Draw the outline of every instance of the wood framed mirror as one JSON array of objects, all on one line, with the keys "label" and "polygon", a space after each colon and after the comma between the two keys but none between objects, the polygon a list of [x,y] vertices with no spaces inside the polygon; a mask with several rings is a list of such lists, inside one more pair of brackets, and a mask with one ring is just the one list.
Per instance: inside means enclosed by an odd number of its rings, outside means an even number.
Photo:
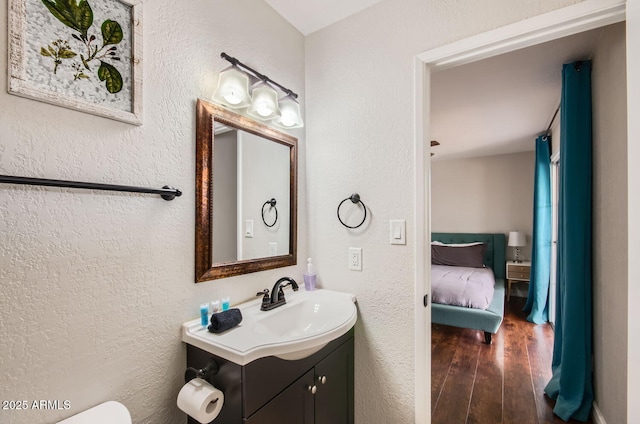
[{"label": "wood framed mirror", "polygon": [[196,122],[196,173],[195,276],[196,283],[296,264],[297,241],[297,139],[268,126],[198,98]]}]

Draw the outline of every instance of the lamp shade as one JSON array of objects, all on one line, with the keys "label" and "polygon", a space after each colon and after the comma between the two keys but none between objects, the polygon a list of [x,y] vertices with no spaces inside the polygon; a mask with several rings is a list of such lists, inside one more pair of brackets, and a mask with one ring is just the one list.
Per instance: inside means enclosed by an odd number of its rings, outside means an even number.
[{"label": "lamp shade", "polygon": [[300,115],[300,106],[296,99],[290,95],[281,98],[279,103],[281,115],[272,122],[277,126],[285,129],[298,128],[303,127],[303,121]]},{"label": "lamp shade", "polygon": [[235,66],[231,66],[220,73],[216,90],[213,95],[213,100],[230,108],[237,109],[247,107],[251,102],[251,98],[248,91],[249,83],[249,76]]},{"label": "lamp shade", "polygon": [[513,231],[509,233],[508,242],[508,246],[517,247],[521,247],[526,246],[526,239],[525,234],[519,231]]},{"label": "lamp shade", "polygon": [[278,104],[277,93],[275,89],[265,82],[261,81],[252,89],[252,101],[247,113],[249,115],[260,120],[271,120],[277,118],[281,115]]}]

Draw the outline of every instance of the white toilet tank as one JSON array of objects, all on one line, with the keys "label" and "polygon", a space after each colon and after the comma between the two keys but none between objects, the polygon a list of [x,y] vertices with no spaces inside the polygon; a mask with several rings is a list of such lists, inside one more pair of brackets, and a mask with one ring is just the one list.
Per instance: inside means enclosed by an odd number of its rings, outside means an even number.
[{"label": "white toilet tank", "polygon": [[114,401],[108,401],[57,423],[58,424],[130,424],[132,423],[130,414],[126,407],[121,403]]}]

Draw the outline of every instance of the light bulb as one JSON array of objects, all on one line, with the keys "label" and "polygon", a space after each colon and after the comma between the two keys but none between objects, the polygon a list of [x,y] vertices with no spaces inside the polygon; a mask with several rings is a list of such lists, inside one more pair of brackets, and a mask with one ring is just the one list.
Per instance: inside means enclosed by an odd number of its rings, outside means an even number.
[{"label": "light bulb", "polygon": [[272,113],[271,109],[265,106],[258,106],[258,107],[256,111],[260,116],[265,117],[269,116]]},{"label": "light bulb", "polygon": [[288,117],[283,117],[280,122],[281,122],[282,125],[288,127],[293,126],[295,123],[296,122],[292,119]]},{"label": "light bulb", "polygon": [[232,92],[225,95],[224,98],[228,103],[232,105],[236,105],[240,103],[242,100],[242,99],[238,97],[235,93],[236,92]]}]

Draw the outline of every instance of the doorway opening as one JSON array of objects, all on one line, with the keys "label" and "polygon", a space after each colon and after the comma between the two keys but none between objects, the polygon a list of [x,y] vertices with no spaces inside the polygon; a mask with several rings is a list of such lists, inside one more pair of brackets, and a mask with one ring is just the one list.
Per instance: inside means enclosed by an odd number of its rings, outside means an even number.
[{"label": "doorway opening", "polygon": [[[424,264],[416,264],[416,300],[422,302],[424,294],[430,292],[430,252],[428,246],[432,229],[432,194],[429,188],[432,170],[429,158],[430,150],[425,141],[433,139],[429,119],[424,119],[431,113],[433,105],[429,102],[434,91],[431,82],[432,73],[457,66],[568,36],[625,20],[624,1],[604,7],[597,7],[593,4],[571,6],[557,11],[541,15],[528,21],[502,28],[418,55],[416,62],[415,85],[418,93],[415,106],[416,114],[416,210],[418,239],[423,240],[422,246],[417,247],[418,258],[424,258]],[[431,400],[430,386],[431,336],[429,325],[430,321],[430,308],[416,308],[416,423],[430,422]],[[442,145],[435,151],[436,155],[443,155],[443,140],[439,139]],[[425,232],[420,232],[421,225]]]}]

